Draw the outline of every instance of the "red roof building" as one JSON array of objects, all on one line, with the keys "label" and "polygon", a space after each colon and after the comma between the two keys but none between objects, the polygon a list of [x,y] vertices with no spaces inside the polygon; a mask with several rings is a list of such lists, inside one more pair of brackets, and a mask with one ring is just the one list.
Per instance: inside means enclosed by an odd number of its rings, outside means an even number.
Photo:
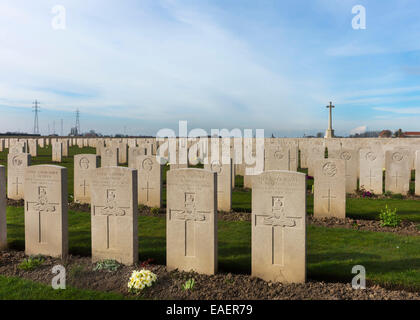
[{"label": "red roof building", "polygon": [[410,138],[420,138],[420,132],[404,132],[403,135],[403,137]]}]

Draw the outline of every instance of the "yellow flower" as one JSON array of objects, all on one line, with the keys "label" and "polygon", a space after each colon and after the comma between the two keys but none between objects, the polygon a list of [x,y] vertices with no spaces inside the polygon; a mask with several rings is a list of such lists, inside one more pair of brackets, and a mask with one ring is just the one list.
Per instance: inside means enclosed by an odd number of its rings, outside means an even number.
[{"label": "yellow flower", "polygon": [[140,291],[144,289],[146,287],[151,287],[153,283],[157,280],[157,276],[155,274],[148,270],[143,269],[140,271],[133,271],[128,283],[128,287],[131,289],[136,289],[134,290]]}]

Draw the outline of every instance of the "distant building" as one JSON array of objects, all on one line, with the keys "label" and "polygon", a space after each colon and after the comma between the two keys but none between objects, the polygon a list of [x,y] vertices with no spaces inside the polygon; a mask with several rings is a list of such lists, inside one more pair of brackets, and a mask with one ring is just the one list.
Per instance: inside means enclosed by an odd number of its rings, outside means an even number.
[{"label": "distant building", "polygon": [[380,138],[391,138],[392,136],[392,132],[389,130],[384,130],[380,132],[379,135]]},{"label": "distant building", "polygon": [[90,130],[89,132],[84,134],[83,136],[89,138],[93,138],[97,137],[102,136],[101,134],[97,134],[94,130]]},{"label": "distant building", "polygon": [[402,136],[402,137],[409,138],[420,138],[420,132],[414,132],[406,131],[408,132],[404,132]]},{"label": "distant building", "polygon": [[348,137],[352,138],[374,138],[379,137],[379,136],[381,132],[377,131],[367,131],[363,133],[357,133]]}]

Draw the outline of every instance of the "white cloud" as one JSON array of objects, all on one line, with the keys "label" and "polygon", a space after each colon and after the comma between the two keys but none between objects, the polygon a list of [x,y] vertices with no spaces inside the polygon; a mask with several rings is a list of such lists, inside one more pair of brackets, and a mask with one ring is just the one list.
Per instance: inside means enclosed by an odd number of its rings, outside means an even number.
[{"label": "white cloud", "polygon": [[399,108],[385,107],[374,107],[373,109],[378,111],[382,111],[391,113],[400,114],[420,114],[420,107]]},{"label": "white cloud", "polygon": [[[353,39],[357,33],[344,37],[316,26],[316,20],[300,21],[298,26],[286,17],[273,26],[265,21],[247,21],[225,8],[212,3],[169,1],[135,1],[117,2],[66,0],[60,2],[67,8],[67,30],[59,31],[51,29],[51,7],[57,3],[43,1],[3,0],[0,6],[0,107],[28,108],[27,118],[21,117],[14,121],[2,120],[0,132],[16,126],[23,127],[32,120],[31,103],[35,98],[40,100],[43,110],[50,110],[56,113],[43,112],[40,117],[52,122],[79,108],[85,116],[109,117],[110,121],[94,123],[96,129],[105,133],[111,133],[129,122],[136,122],[140,131],[155,132],[160,128],[171,124],[176,126],[178,120],[189,120],[193,126],[228,128],[238,127],[263,128],[270,132],[299,130],[303,133],[325,127],[327,116],[325,106],[330,99],[349,108],[372,104],[386,106],[390,103],[415,101],[418,97],[395,97],[391,95],[414,92],[418,89],[415,85],[395,85],[402,77],[397,71],[371,72],[372,78],[339,72],[347,66],[342,60],[350,51],[362,56],[365,52],[380,53],[383,48],[390,49],[379,41],[360,49],[359,43],[370,43]],[[319,19],[330,18],[338,24],[345,14],[349,18],[348,28],[351,28],[350,1],[343,1],[336,5],[322,0]],[[334,123],[336,130],[347,131],[359,123],[358,114],[352,114],[349,119],[337,118]],[[255,27],[252,32],[257,41],[246,32],[246,22]],[[324,18],[324,8],[330,15]]]},{"label": "white cloud", "polygon": [[[67,31],[52,30],[49,25],[51,17],[48,6],[32,11],[34,7],[10,3],[9,10],[28,17],[24,25],[12,20],[8,21],[9,33],[0,35],[0,40],[5,50],[0,51],[0,92],[7,106],[31,106],[31,101],[36,98],[43,102],[43,107],[59,111],[71,111],[79,107],[82,112],[107,116],[119,116],[150,121],[150,125],[159,125],[161,119],[176,121],[182,119],[190,119],[200,126],[213,123],[229,127],[239,123],[244,126],[261,126],[277,128],[279,124],[272,114],[279,114],[283,110],[286,117],[304,115],[304,108],[291,108],[301,88],[293,88],[293,79],[284,77],[260,64],[247,44],[216,24],[211,18],[204,13],[187,9],[175,2],[165,4],[166,14],[174,18],[162,21],[158,15],[153,19],[128,21],[127,25],[114,23],[114,19],[118,21],[118,12],[99,10],[93,12],[73,4],[67,8]],[[74,98],[58,93],[64,91],[86,94],[93,93],[93,97]],[[285,127],[294,128],[287,123]]]},{"label": "white cloud", "polygon": [[360,126],[355,128],[351,130],[350,129],[350,134],[354,135],[357,134],[362,134],[366,132],[367,130],[367,126]]},{"label": "white cloud", "polygon": [[361,43],[348,43],[335,47],[328,48],[325,53],[330,56],[356,56],[365,55],[382,54],[386,52],[386,49],[378,46]]}]

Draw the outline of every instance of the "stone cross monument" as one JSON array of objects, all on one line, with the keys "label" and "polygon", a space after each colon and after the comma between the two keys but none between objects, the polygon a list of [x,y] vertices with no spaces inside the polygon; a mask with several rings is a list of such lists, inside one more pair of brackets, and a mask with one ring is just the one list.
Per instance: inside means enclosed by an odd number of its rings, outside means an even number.
[{"label": "stone cross monument", "polygon": [[329,108],[329,120],[328,129],[326,131],[324,139],[325,138],[333,138],[334,136],[334,130],[332,128],[332,109],[336,107],[333,104],[332,106],[332,102],[330,102],[330,105],[326,107]]}]

